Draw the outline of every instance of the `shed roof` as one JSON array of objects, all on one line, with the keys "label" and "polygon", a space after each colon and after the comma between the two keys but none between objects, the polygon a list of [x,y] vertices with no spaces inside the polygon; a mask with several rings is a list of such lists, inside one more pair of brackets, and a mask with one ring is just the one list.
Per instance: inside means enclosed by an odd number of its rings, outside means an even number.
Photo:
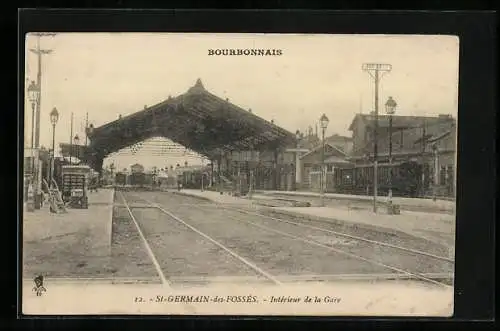
[{"label": "shed roof", "polygon": [[162,136],[170,139],[200,154],[207,156],[212,156],[222,151],[260,149],[267,147],[274,147],[295,144],[295,135],[288,131],[255,115],[255,114],[216,96],[205,89],[199,78],[195,85],[185,93],[176,97],[171,97],[157,104],[93,129],[89,134],[92,149],[103,157],[110,153],[144,140],[153,136]]}]

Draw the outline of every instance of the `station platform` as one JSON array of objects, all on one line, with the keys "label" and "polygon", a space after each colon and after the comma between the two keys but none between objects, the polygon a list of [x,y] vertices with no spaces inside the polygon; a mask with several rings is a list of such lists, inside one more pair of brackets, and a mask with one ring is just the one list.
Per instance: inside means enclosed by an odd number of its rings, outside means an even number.
[{"label": "station platform", "polygon": [[66,213],[57,214],[51,213],[47,202],[42,208],[33,212],[23,212],[23,277],[31,278],[36,275],[42,275],[46,277],[64,277],[92,275],[93,276],[105,273],[108,266],[111,246],[112,217],[114,193],[114,189],[101,189],[96,192],[88,192],[89,205],[88,209],[76,209],[68,208]]},{"label": "station platform", "polygon": [[270,195],[260,194],[253,194],[251,199],[244,197],[236,197],[225,194],[221,196],[219,192],[209,191],[191,190],[185,189],[178,193],[203,198],[217,203],[247,206],[253,206],[260,205],[260,207],[268,209],[280,214],[294,216],[299,216],[312,219],[328,220],[353,224],[357,226],[366,227],[389,233],[394,233],[401,232],[447,246],[451,256],[454,256],[455,238],[455,216],[447,213],[430,213],[401,210],[401,214],[397,215],[389,215],[382,210],[378,213],[368,210],[350,210],[348,206],[340,207],[266,207],[259,204],[259,200],[271,200]]},{"label": "station platform", "polygon": [[[394,197],[392,199],[394,204],[400,205],[402,209],[410,207],[418,207],[425,209],[433,210],[450,213],[455,213],[456,204],[455,200],[447,200],[439,199],[433,200],[429,198],[416,198]],[[269,191],[255,191],[255,194],[266,196],[285,196],[308,197],[319,198],[321,193],[302,191]],[[373,196],[354,195],[330,193],[325,193],[324,196],[327,199],[343,200],[352,201],[369,202],[373,201]],[[387,201],[387,197],[383,196],[379,196],[378,201],[382,204]]]},{"label": "station platform", "polygon": [[204,200],[211,201],[216,203],[225,204],[237,205],[248,206],[252,206],[252,201],[239,197],[233,196],[224,191],[224,194],[220,194],[220,192],[204,190],[204,191],[192,189],[183,189],[180,191],[170,191],[176,194],[185,195],[199,198]]},{"label": "station platform", "polygon": [[365,226],[375,227],[388,232],[395,231],[400,231],[416,237],[423,238],[432,242],[444,245],[448,248],[451,256],[454,256],[455,238],[455,217],[447,214],[427,213],[407,211],[401,211],[401,215],[391,215],[379,213],[376,214],[370,211],[362,210],[351,210],[338,208],[324,207],[276,207],[275,210],[283,212],[287,214],[299,215],[316,219],[326,220],[330,219]]}]

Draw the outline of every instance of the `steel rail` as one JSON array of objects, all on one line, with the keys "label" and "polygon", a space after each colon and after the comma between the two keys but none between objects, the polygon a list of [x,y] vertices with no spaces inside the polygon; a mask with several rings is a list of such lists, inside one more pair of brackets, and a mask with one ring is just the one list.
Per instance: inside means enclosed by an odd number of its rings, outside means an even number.
[{"label": "steel rail", "polygon": [[122,192],[119,192],[121,197],[123,201],[123,203],[129,214],[141,238],[149,256],[154,265],[157,272],[163,285],[166,286],[170,287],[171,286],[169,282],[167,280],[162,270],[160,265],[146,239],[144,235],[127,202]]},{"label": "steel rail", "polygon": [[158,204],[154,202],[147,199],[135,196],[136,197],[149,203],[150,205],[155,207],[162,212],[178,222],[182,224],[194,232],[216,245],[235,258],[252,269],[277,285],[282,285],[280,281],[275,277],[265,271],[254,264],[231,250],[216,240],[194,227],[164,208]]},{"label": "steel rail", "polygon": [[[266,226],[258,224],[253,222],[240,219],[233,216],[225,216],[234,220],[242,222],[270,231],[289,237],[293,239],[328,249],[344,255],[376,265],[386,268],[390,270],[410,276],[428,282],[435,284],[440,286],[449,287],[449,285],[439,282],[427,277],[420,273],[416,273],[396,267],[389,265],[355,254],[350,253],[330,246],[324,244],[317,241],[296,236],[289,233],[285,232]],[[237,208],[231,208],[218,204],[219,208],[235,211],[240,211],[257,216],[267,216],[262,214],[248,212]],[[201,207],[197,206],[192,206],[195,208],[201,209]]]},{"label": "steel rail", "polygon": [[362,241],[376,245],[383,246],[400,250],[420,255],[425,256],[444,261],[451,263],[455,263],[453,259],[443,256],[437,255],[414,249],[408,248],[379,241],[369,239],[361,237],[327,229],[323,228],[291,221],[275,217],[253,212],[245,210],[238,208],[233,208],[222,206],[222,208],[239,212],[251,215],[263,217],[281,222],[287,223],[298,226],[317,230],[355,240]]},{"label": "steel rail", "polygon": [[[282,231],[266,226],[255,223],[250,221],[242,220],[233,216],[229,216],[225,216],[231,219],[249,224],[260,228],[280,234],[287,237],[313,245],[325,248],[350,257],[367,262],[371,264],[380,266],[396,272],[411,276],[418,279],[435,284],[440,286],[449,287],[449,285],[434,280],[430,278],[426,277],[422,274],[409,271],[380,262],[355,254],[350,253],[324,244],[314,240],[308,239],[301,237]],[[201,208],[196,206],[195,206],[195,208]]]}]

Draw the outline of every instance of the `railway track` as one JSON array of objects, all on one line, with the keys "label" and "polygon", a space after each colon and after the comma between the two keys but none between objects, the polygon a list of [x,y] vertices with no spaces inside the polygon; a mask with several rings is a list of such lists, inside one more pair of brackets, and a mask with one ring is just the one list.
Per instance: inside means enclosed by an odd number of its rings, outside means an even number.
[{"label": "railway track", "polygon": [[[267,226],[232,216],[226,216],[235,221],[244,222],[263,229],[267,231],[271,231],[293,239],[328,249],[333,251],[353,258],[380,266],[399,274],[398,278],[401,280],[403,275],[410,279],[416,279],[442,286],[449,286],[450,276],[447,280],[442,274],[452,275],[449,273],[441,273],[433,277],[428,274],[412,271],[373,259],[372,257],[368,257],[337,248],[330,244],[326,244],[303,236],[298,236],[286,231],[279,230],[272,226]],[[221,208],[246,214],[268,218],[280,222],[296,226],[309,228],[331,234],[338,237],[347,238],[360,242],[368,243],[374,246],[379,246],[409,253],[417,258],[424,257],[434,260],[442,261],[454,265],[454,261],[445,257],[386,243],[367,239],[362,237],[354,236],[330,230],[289,221],[251,212],[237,208],[218,206]]]},{"label": "railway track", "polygon": [[[313,280],[318,281],[330,279],[405,279],[410,279],[423,281],[441,286],[449,286],[450,279],[453,278],[452,272],[428,273],[413,271],[376,260],[370,257],[340,249],[328,244],[301,235],[297,235],[290,231],[285,231],[278,229],[274,226],[265,225],[229,214],[225,214],[226,217],[234,221],[242,222],[270,233],[278,234],[280,236],[312,246],[319,247],[348,257],[363,262],[369,263],[390,270],[391,274],[374,273],[376,274],[338,275],[312,275],[308,277],[282,277],[274,276],[262,269],[256,266],[256,264],[241,257],[235,252],[188,223],[159,204],[141,197],[139,199],[146,202],[148,206],[156,208],[164,214],[177,221],[219,247],[224,247],[224,251],[236,258],[241,262],[250,267],[260,275],[276,284],[281,284],[283,280],[288,281],[301,279],[302,281]],[[453,264],[453,260],[440,256],[412,249],[342,233],[318,227],[282,219],[246,210],[240,208],[217,205],[215,206],[234,213],[250,215],[271,220],[280,224],[285,224],[300,228],[322,232],[331,236],[341,237],[371,245],[382,247],[413,255],[413,257],[418,259],[425,258]],[[201,209],[202,207],[192,204],[191,208]]]},{"label": "railway track", "polygon": [[223,206],[219,206],[219,208],[223,208],[229,210],[249,215],[252,215],[261,217],[275,221],[290,224],[299,227],[317,230],[330,234],[341,237],[349,239],[389,248],[396,250],[415,254],[417,255],[429,257],[438,260],[447,262],[454,265],[454,259],[444,256],[434,254],[420,250],[405,247],[385,242],[370,239],[324,228],[320,227],[292,221],[259,213],[250,211],[244,209],[232,207]]},{"label": "railway track", "polygon": [[[280,286],[281,282],[271,275],[254,264],[253,262],[246,259],[216,240],[194,227],[184,221],[175,215],[164,209],[160,209],[164,215],[166,215],[172,220],[180,224],[198,235],[215,246],[219,248],[226,254],[234,258],[236,262],[250,269],[254,272],[254,276],[246,279],[258,280],[262,281],[262,278]],[[167,274],[165,274],[164,269],[151,246],[150,240],[146,239],[149,235],[145,234],[137,219],[134,215],[129,204],[122,193],[118,192],[122,199],[123,205],[127,210],[129,215],[135,226],[140,236],[150,258],[158,274],[162,284],[167,287],[171,287],[177,278],[181,284],[187,277],[171,277]],[[192,279],[192,283],[203,278],[202,277],[197,277]],[[146,206],[140,206],[137,208],[143,208]],[[147,206],[152,204],[148,202]]]}]

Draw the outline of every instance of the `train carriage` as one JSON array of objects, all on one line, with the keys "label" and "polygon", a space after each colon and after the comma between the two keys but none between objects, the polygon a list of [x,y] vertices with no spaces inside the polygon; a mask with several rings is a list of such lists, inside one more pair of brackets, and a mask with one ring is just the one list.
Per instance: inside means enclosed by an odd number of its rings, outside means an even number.
[{"label": "train carriage", "polygon": [[[382,195],[388,194],[389,188],[392,187],[392,194],[396,196],[408,196],[413,197],[417,196],[422,187],[422,174],[423,168],[421,164],[414,162],[402,162],[392,164],[392,186],[391,185],[390,174],[391,166],[388,164],[379,164],[378,169],[378,193]],[[373,165],[359,165],[349,168],[335,169],[334,180],[337,193],[369,195],[373,193]]]},{"label": "train carriage", "polygon": [[119,186],[125,186],[126,184],[127,175],[124,173],[117,173],[115,176],[115,184]]},{"label": "train carriage", "polygon": [[130,174],[130,185],[136,187],[141,187],[145,186],[146,182],[146,177],[145,173],[141,172],[138,172]]}]

